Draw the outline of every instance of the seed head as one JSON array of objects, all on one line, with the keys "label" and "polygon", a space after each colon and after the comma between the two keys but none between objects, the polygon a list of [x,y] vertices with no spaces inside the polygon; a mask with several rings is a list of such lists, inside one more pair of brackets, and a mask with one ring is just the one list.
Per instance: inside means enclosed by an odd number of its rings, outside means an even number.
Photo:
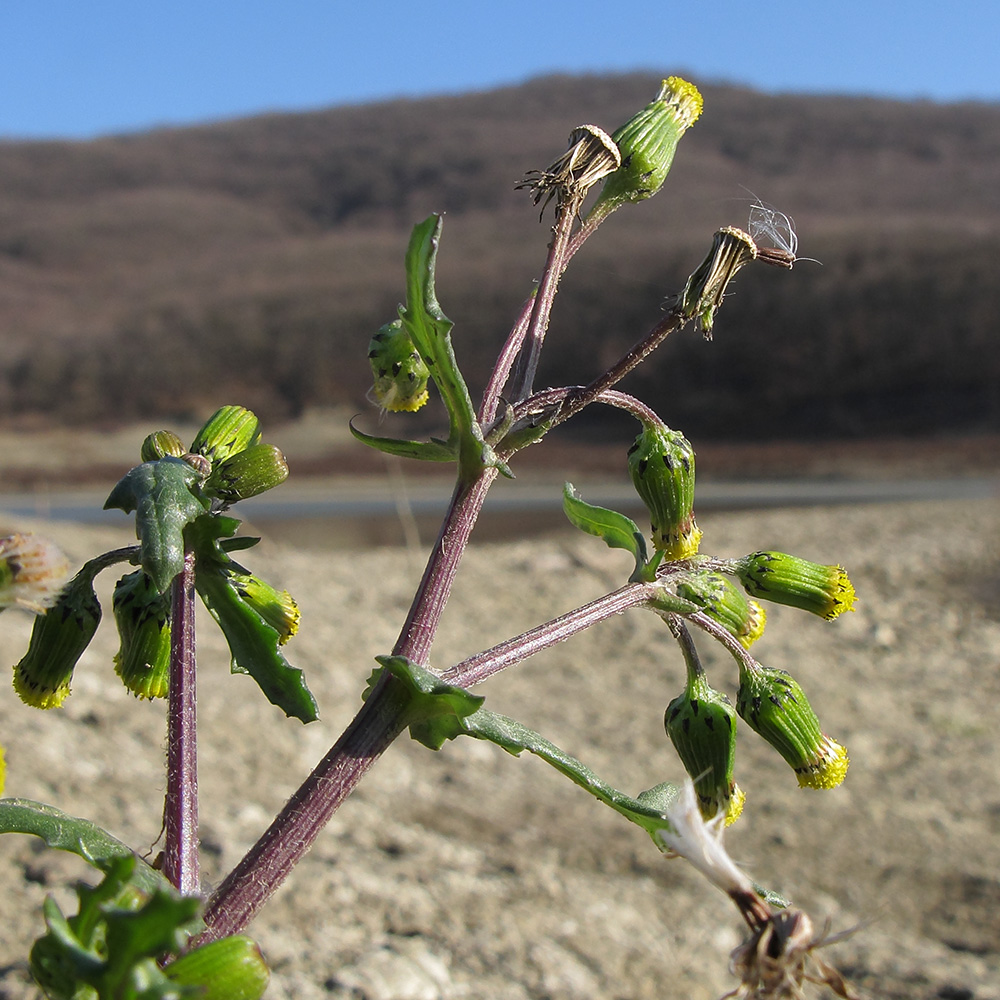
[{"label": "seed head", "polygon": [[70,566],[67,558],[50,539],[29,533],[16,533],[0,538],[0,611],[7,607],[18,606],[39,613],[54,603],[69,577]]},{"label": "seed head", "polygon": [[527,188],[531,193],[535,206],[542,202],[541,215],[554,196],[558,210],[569,204],[575,205],[578,210],[586,194],[593,185],[621,167],[621,155],[617,145],[607,133],[595,125],[580,125],[570,133],[568,150],[546,169],[529,171],[521,182],[516,185],[517,189]]}]

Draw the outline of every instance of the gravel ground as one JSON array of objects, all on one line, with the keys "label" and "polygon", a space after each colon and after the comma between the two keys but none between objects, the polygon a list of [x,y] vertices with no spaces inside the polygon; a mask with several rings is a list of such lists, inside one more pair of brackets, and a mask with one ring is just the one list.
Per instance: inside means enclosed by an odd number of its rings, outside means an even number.
[{"label": "gravel ground", "polygon": [[[860,596],[856,611],[833,624],[778,607],[754,652],[765,663],[791,670],[807,691],[828,732],[847,746],[853,762],[843,787],[831,792],[800,790],[787,766],[747,728],[741,728],[736,776],[747,793],[745,814],[726,836],[730,852],[758,882],[782,892],[832,930],[858,929],[823,953],[871,998],[1000,999],[1000,751],[996,739],[1000,675],[1000,503],[995,500],[706,514],[703,551],[725,556],[774,547],[848,568]],[[461,739],[434,753],[405,739],[389,749],[251,928],[273,967],[269,998],[397,1000],[697,1000],[719,996],[735,985],[726,963],[742,932],[737,910],[683,861],[662,858],[646,836],[534,758],[513,758],[488,745]],[[206,615],[199,635],[203,853],[207,881],[218,882],[352,717],[375,655],[390,649],[420,571],[420,555],[400,548],[352,551],[294,548],[266,540],[243,561],[299,597],[302,631],[285,649],[306,674],[323,716],[305,728],[269,706],[248,678],[229,676],[223,644]],[[652,615],[632,611],[513,668],[482,686],[489,707],[522,719],[632,794],[683,772],[662,731],[662,709],[679,690],[684,666],[663,625]],[[7,794],[36,798],[96,820],[143,853],[156,852],[162,795],[163,705],[135,702],[110,669],[118,639],[106,623],[77,668],[72,698],[46,717],[21,705],[11,690],[0,701],[0,737],[8,752]],[[630,559],[591,538],[561,532],[528,542],[471,547],[435,648],[434,665],[443,666],[615,588],[628,576]],[[73,881],[90,874],[79,860],[14,836],[0,839],[0,896],[5,924],[0,946],[0,999],[33,997],[23,958],[41,928],[39,905],[48,892],[71,910]],[[128,531],[47,525],[76,561],[127,540]],[[0,624],[0,655],[11,665],[21,657],[30,627],[28,616],[8,611]],[[732,691],[736,669],[726,655],[700,643],[713,684]]]}]

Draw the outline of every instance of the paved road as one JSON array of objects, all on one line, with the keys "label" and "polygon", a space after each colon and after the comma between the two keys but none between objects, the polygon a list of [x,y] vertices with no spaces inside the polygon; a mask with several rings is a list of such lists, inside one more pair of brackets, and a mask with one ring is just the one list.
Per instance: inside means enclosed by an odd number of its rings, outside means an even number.
[{"label": "paved road", "polygon": [[[743,509],[885,502],[1000,498],[1000,476],[955,478],[857,481],[848,480],[710,481],[698,482],[697,510]],[[238,511],[246,518],[259,521],[283,521],[305,518],[367,518],[396,517],[401,503],[408,505],[414,516],[425,517],[443,513],[450,491],[445,484],[414,481],[407,481],[404,493],[393,493],[390,482],[347,484],[312,482],[283,486],[278,492],[242,502]],[[0,494],[0,510],[7,520],[24,517],[96,524],[122,524],[122,512],[101,510],[106,493],[90,490]],[[561,484],[500,480],[489,494],[486,510],[495,514],[536,513],[558,510],[561,504]],[[581,481],[578,485],[582,496],[589,502],[630,511],[642,508],[628,482],[592,483]]]}]

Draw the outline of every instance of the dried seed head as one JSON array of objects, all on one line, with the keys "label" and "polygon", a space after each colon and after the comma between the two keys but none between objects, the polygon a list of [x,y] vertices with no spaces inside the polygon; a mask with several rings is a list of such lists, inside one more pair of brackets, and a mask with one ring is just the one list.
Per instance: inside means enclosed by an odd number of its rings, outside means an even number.
[{"label": "dried seed head", "polygon": [[578,209],[588,191],[595,183],[621,167],[621,155],[617,145],[605,131],[594,125],[580,125],[570,133],[568,149],[546,169],[529,171],[521,182],[515,185],[516,190],[526,188],[531,192],[535,206],[542,200],[542,214],[551,199],[555,197],[558,211],[568,204],[575,204]]},{"label": "dried seed head", "polygon": [[70,566],[67,558],[51,539],[29,533],[16,533],[0,538],[0,611],[7,607],[16,606],[40,613],[56,601],[70,574]]},{"label": "dried seed head", "polygon": [[791,907],[771,912],[767,919],[754,926],[751,936],[730,954],[730,971],[741,980],[741,985],[725,997],[750,1000],[802,1000],[802,983],[809,982],[827,986],[836,996],[849,1000],[857,1000],[857,996],[849,987],[842,975],[830,965],[816,956],[815,951],[832,940],[823,935],[817,936],[810,918],[803,911]]},{"label": "dried seed head", "polygon": [[715,313],[721,304],[729,284],[741,268],[758,256],[758,249],[752,238],[744,231],[734,227],[727,227],[717,231],[714,235],[712,247],[706,258],[691,275],[681,296],[680,309],[685,319],[696,319],[705,339],[711,340]]}]

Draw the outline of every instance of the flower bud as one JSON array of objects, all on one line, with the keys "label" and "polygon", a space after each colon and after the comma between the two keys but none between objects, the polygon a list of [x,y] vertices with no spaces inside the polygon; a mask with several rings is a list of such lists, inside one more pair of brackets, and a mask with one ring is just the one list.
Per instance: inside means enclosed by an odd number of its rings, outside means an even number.
[{"label": "flower bud", "polygon": [[728,578],[719,573],[702,572],[689,574],[676,588],[677,595],[700,606],[706,614],[721,625],[736,638],[746,649],[762,635],[766,622],[766,614],[760,604],[747,598]]},{"label": "flower bud", "polygon": [[219,497],[228,504],[260,494],[281,484],[288,478],[289,470],[283,454],[276,446],[265,443],[256,443],[245,449],[237,452],[215,465],[204,486],[205,493]]},{"label": "flower bud", "polygon": [[170,592],[159,594],[145,573],[141,570],[122,577],[116,585],[113,596],[113,607],[120,638],[120,648],[114,659],[116,671],[127,688],[137,697],[149,699],[166,697],[168,692],[171,636],[169,620]]},{"label": "flower bud", "polygon": [[685,691],[669,703],[664,718],[665,729],[694,784],[703,817],[708,821],[720,813],[724,814],[726,826],[734,823],[741,813],[745,796],[733,780],[736,738],[736,713],[728,697],[710,687],[703,673],[694,674],[690,671]]},{"label": "flower bud", "polygon": [[687,129],[692,126],[701,114],[703,103],[702,97],[694,85],[678,77],[672,76],[662,81],[660,91],[654,100],[613,133],[612,137],[621,154],[621,166],[607,178],[601,193],[590,214],[592,218],[606,215],[626,202],[634,202],[651,197],[661,188],[670,169],[678,141]]},{"label": "flower bud", "polygon": [[693,448],[684,436],[663,424],[643,423],[643,429],[628,452],[628,468],[634,486],[650,513],[653,546],[671,560],[687,559],[697,553],[702,534],[696,525],[693,512],[695,465]]},{"label": "flower bud", "polygon": [[844,748],[821,731],[818,719],[800,686],[786,671],[756,665],[741,662],[739,690],[737,696],[737,711],[748,725],[778,751],[795,772],[800,786],[821,789],[837,787],[844,779],[850,761]]},{"label": "flower bud", "polygon": [[264,621],[278,632],[279,646],[285,643],[297,633],[300,617],[300,612],[297,604],[288,591],[278,591],[272,586],[253,574],[233,573],[229,575],[238,594]]},{"label": "flower bud", "polygon": [[252,412],[239,405],[227,405],[222,407],[213,414],[197,434],[189,451],[206,456],[214,465],[246,449],[257,442],[260,438],[259,421]]},{"label": "flower bud", "polygon": [[756,258],[758,252],[755,244],[748,234],[736,227],[727,227],[717,231],[714,235],[712,247],[707,257],[690,276],[681,297],[679,309],[687,320],[696,319],[705,339],[711,340],[715,314],[721,304],[730,281],[743,266]]},{"label": "flower bud", "polygon": [[428,390],[429,370],[402,324],[401,320],[397,319],[381,327],[370,340],[368,356],[374,380],[371,392],[373,399],[382,409],[393,412],[416,412],[428,401]]},{"label": "flower bud", "polygon": [[245,935],[234,935],[201,946],[187,953],[164,967],[164,975],[180,987],[194,987],[198,1000],[259,1000],[264,994],[269,981],[269,970],[256,943]]},{"label": "flower bud", "polygon": [[855,591],[843,567],[836,565],[822,565],[780,552],[758,551],[735,561],[734,570],[747,592],[752,596],[808,611],[827,620],[832,620],[845,611],[853,610]]},{"label": "flower bud", "polygon": [[70,683],[75,666],[95,633],[101,617],[101,609],[93,588],[92,575],[81,572],[64,588],[55,604],[35,620],[26,654],[14,668],[14,689],[26,704],[45,709],[58,707],[70,692]]},{"label": "flower bud", "polygon": [[55,602],[69,575],[70,566],[66,557],[53,542],[46,538],[28,533],[18,533],[0,538],[0,611],[10,606],[18,606],[39,613]]},{"label": "flower bud", "polygon": [[186,450],[181,440],[174,432],[167,430],[161,430],[148,435],[143,441],[140,452],[141,462],[148,462],[155,461],[166,456],[181,457],[185,454]]}]

